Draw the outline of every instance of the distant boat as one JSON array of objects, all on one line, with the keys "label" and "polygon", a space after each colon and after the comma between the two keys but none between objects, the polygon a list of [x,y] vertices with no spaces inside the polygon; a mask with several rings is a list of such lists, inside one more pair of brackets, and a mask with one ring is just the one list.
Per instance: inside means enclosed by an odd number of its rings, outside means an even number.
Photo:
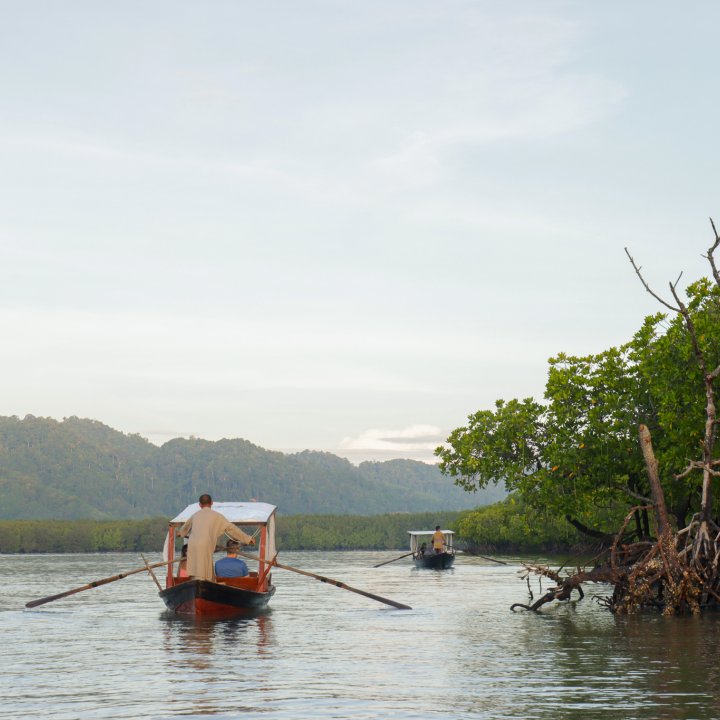
[{"label": "distant boat", "polygon": [[435,531],[429,530],[427,531],[408,531],[410,538],[410,548],[415,566],[419,568],[434,569],[438,570],[451,568],[455,560],[454,531],[442,530],[444,538],[444,551],[436,554],[432,547],[432,537]]},{"label": "distant boat", "polygon": [[277,554],[275,546],[275,506],[258,502],[214,502],[211,508],[226,517],[230,522],[252,534],[254,527],[259,536],[257,556],[259,563],[257,571],[251,571],[248,576],[236,578],[218,578],[214,581],[180,577],[176,575],[179,558],[175,553],[176,530],[201,508],[197,503],[189,506],[170,521],[165,544],[165,560],[178,559],[175,563],[169,565],[165,583],[166,587],[158,593],[167,607],[174,612],[199,616],[210,616],[221,617],[255,613],[266,608],[276,589],[272,584],[270,571]]}]

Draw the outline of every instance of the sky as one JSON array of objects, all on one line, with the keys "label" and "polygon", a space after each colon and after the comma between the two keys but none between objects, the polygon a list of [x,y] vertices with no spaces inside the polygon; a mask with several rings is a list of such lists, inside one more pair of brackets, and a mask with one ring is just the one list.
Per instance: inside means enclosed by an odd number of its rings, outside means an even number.
[{"label": "sky", "polygon": [[321,449],[356,461],[405,457],[432,462],[434,449],[471,414],[503,398],[543,397],[548,359],[560,352],[586,355],[626,341],[658,306],[637,280],[623,249],[627,247],[659,293],[683,271],[688,282],[708,273],[702,255],[714,240],[708,217],[720,218],[716,28],[720,25],[720,5],[712,2],[515,2],[400,0],[141,2],[0,0],[0,415],[91,418],[159,444],[176,437],[239,438],[285,453]]}]

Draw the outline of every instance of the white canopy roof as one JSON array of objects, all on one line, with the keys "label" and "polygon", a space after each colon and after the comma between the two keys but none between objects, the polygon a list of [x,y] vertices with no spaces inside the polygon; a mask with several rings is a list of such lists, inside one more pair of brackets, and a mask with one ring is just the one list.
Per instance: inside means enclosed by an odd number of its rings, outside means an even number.
[{"label": "white canopy roof", "polygon": [[[231,522],[245,524],[265,524],[276,510],[276,506],[267,503],[257,502],[213,502],[212,509],[224,515]],[[183,511],[170,521],[173,524],[183,523],[201,508],[198,502],[186,507]]]},{"label": "white canopy roof", "polygon": [[[433,530],[426,530],[422,531],[408,531],[408,534],[412,536],[429,535],[433,535],[435,531]],[[442,533],[446,535],[454,535],[454,531],[446,530],[441,530]]]}]

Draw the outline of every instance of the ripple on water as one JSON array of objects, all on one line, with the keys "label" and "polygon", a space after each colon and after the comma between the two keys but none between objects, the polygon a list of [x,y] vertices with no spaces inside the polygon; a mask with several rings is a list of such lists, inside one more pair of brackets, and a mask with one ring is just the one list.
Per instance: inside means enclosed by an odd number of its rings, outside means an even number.
[{"label": "ripple on water", "polygon": [[511,603],[526,601],[528,587],[518,579],[517,566],[501,566],[462,556],[451,572],[416,571],[405,560],[373,570],[388,553],[286,553],[283,561],[341,580],[353,586],[412,605],[413,611],[398,610],[292,573],[275,572],[278,589],[270,612],[254,618],[211,622],[181,618],[164,612],[152,581],[139,575],[24,612],[24,602],[137,567],[137,557],[127,554],[67,556],[0,556],[0,578],[6,591],[0,599],[0,629],[3,639],[0,718],[50,719],[216,717],[379,719],[549,718],[720,718],[720,680],[715,657],[720,638],[718,618],[616,618],[591,600],[604,589],[594,588],[584,602],[558,604],[538,614],[508,611]]}]

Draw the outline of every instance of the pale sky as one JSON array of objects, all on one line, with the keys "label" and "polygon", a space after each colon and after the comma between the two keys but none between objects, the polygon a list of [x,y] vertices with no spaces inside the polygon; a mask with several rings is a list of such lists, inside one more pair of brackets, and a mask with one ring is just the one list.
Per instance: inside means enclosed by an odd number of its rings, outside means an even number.
[{"label": "pale sky", "polygon": [[492,2],[405,0],[244,2],[0,0],[0,336],[2,340],[0,415],[92,418],[160,444],[174,437],[243,438],[270,450],[326,450],[355,460],[403,457],[431,460],[433,448],[471,414],[501,398],[542,396],[549,357],[561,351],[585,355],[625,341],[658,306],[641,288],[622,250],[627,245],[658,291],[683,270],[688,281],[707,273],[701,255],[713,242],[708,216],[719,220],[717,2]]}]

